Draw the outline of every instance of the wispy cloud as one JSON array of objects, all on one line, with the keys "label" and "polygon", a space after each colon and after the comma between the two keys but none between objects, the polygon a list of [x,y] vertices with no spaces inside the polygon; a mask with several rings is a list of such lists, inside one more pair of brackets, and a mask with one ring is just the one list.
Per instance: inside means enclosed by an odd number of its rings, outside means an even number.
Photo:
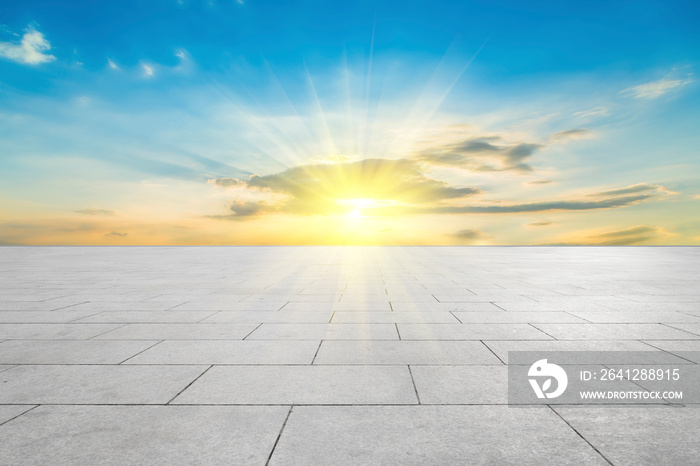
[{"label": "wispy cloud", "polygon": [[551,226],[555,224],[553,222],[545,221],[538,221],[536,222],[532,222],[527,224],[527,226],[536,227]]},{"label": "wispy cloud", "polygon": [[116,211],[108,209],[104,209],[96,207],[90,207],[88,208],[80,209],[73,211],[76,213],[93,216],[112,216],[116,215]]},{"label": "wispy cloud", "polygon": [[585,242],[590,244],[607,245],[625,245],[640,244],[652,240],[659,239],[670,235],[664,228],[652,226],[636,226],[625,229],[606,232],[586,237]]},{"label": "wispy cloud", "polygon": [[452,143],[423,150],[415,156],[415,160],[432,165],[438,165],[455,166],[472,171],[485,172],[513,170],[523,172],[530,172],[533,168],[526,163],[527,159],[543,146],[541,144],[521,142],[517,143],[509,143],[499,136],[487,136],[467,139],[458,143]]},{"label": "wispy cloud", "polygon": [[669,78],[665,78],[630,87],[620,92],[624,95],[639,99],[652,99],[657,98],[671,91],[683,87],[695,81],[690,77],[677,79]]},{"label": "wispy cloud", "polygon": [[153,77],[155,73],[155,67],[149,64],[143,63],[139,66],[141,66],[142,75],[147,78]]},{"label": "wispy cloud", "polygon": [[552,135],[550,139],[554,141],[559,141],[576,139],[580,139],[590,137],[593,133],[591,130],[583,128],[576,128],[578,129],[573,129],[559,132]]},{"label": "wispy cloud", "polygon": [[56,57],[47,53],[51,49],[51,45],[45,38],[43,34],[30,25],[26,29],[19,43],[11,42],[0,42],[0,57],[8,59],[19,63],[31,65],[36,65],[53,61]]},{"label": "wispy cloud", "polygon": [[554,181],[552,180],[543,179],[541,180],[535,180],[527,182],[526,184],[533,185],[541,185],[554,183]]},{"label": "wispy cloud", "polygon": [[110,232],[105,234],[104,236],[107,237],[125,237],[129,234],[125,232],[110,231],[112,232]]},{"label": "wispy cloud", "polygon": [[588,196],[597,197],[607,197],[624,195],[655,192],[669,194],[678,194],[673,192],[662,186],[646,183],[640,183],[621,188],[597,192],[589,194]]},{"label": "wispy cloud", "polygon": [[583,119],[598,116],[606,116],[610,114],[608,107],[599,106],[599,107],[592,108],[574,113],[574,116]]},{"label": "wispy cloud", "polygon": [[482,242],[490,237],[480,230],[472,229],[462,229],[451,235],[458,240],[463,244],[473,244]]}]

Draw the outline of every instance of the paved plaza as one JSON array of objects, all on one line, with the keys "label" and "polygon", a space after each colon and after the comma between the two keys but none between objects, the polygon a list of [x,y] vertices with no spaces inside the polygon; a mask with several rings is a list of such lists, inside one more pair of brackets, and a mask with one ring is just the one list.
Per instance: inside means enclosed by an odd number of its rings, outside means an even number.
[{"label": "paved plaza", "polygon": [[225,465],[465,464],[700,465],[700,408],[659,406],[650,407],[508,407],[507,363],[509,350],[655,351],[669,355],[700,350],[700,248],[669,247],[1,247],[0,256],[0,465],[200,464]]}]

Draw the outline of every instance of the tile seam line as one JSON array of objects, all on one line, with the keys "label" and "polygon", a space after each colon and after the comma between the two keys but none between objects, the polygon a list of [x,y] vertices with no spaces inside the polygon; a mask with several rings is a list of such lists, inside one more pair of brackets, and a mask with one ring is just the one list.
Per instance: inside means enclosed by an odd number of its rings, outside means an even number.
[{"label": "tile seam line", "polygon": [[507,366],[507,363],[496,354],[493,350],[493,349],[488,346],[484,340],[479,340],[481,344],[485,346],[502,364]]},{"label": "tile seam line", "polygon": [[[560,341],[552,335],[541,329],[537,327],[533,323],[529,323],[526,325],[528,325],[543,333],[551,338],[555,341]],[[575,325],[577,324],[572,324]]]},{"label": "tile seam line", "polygon": [[41,406],[41,404],[37,404],[32,407],[13,417],[3,422],[0,422],[0,427],[24,415],[37,408]]},{"label": "tile seam line", "polygon": [[293,410],[294,406],[293,403],[290,407],[286,417],[285,418],[278,434],[276,438],[272,448],[265,464],[265,466],[269,465],[274,453],[277,446]]},{"label": "tile seam line", "polygon": [[411,364],[407,365],[408,370],[417,400],[418,404],[418,405],[422,405],[415,381],[414,377],[412,373]]},{"label": "tile seam line", "polygon": [[[117,327],[98,334],[91,337],[85,340],[92,340],[109,333],[115,331],[119,329],[127,326],[131,324],[128,323],[124,323],[126,324],[120,325]],[[100,323],[94,323],[91,325],[100,325]]]},{"label": "tile seam line", "polygon": [[558,412],[550,405],[548,405],[551,411],[558,417],[572,430],[588,445],[602,458],[610,465],[613,466],[615,465],[597,448],[590,442],[575,428]]},{"label": "tile seam line", "polygon": [[171,405],[172,402],[191,386],[213,367],[215,366],[213,365],[209,365],[206,369],[193,380],[188,384],[179,392],[171,399],[167,402],[164,404],[167,406]]},{"label": "tile seam line", "polygon": [[121,365],[137,356],[154,347],[165,341],[166,340],[160,340],[154,344],[142,350],[120,362],[116,365]]},{"label": "tile seam line", "polygon": [[315,352],[311,362],[311,365],[313,365],[318,354],[322,345],[324,340],[322,339],[319,343],[318,348],[317,346],[316,352]]}]

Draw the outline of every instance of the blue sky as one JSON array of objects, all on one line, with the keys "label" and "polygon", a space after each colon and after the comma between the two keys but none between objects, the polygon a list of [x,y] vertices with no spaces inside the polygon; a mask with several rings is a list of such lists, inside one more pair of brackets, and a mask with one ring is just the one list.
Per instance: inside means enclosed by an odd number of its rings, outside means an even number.
[{"label": "blue sky", "polygon": [[[382,243],[394,244],[684,244],[700,242],[698,130],[699,5],[694,2],[311,2],[155,0],[108,2],[4,2],[0,8],[0,242],[14,244]],[[461,198],[441,197],[442,185],[472,193]],[[628,188],[645,196],[621,200],[607,193]],[[352,189],[331,190],[339,175],[353,181]],[[318,198],[289,187],[302,182],[315,187]],[[416,188],[432,193],[430,205],[417,203]],[[406,191],[377,191],[376,185],[390,181]],[[400,170],[412,186],[394,178],[384,167]],[[341,198],[369,194],[394,197],[369,200]],[[491,216],[477,213],[504,205],[510,207]],[[386,180],[367,175],[367,166],[386,175]],[[597,196],[607,196],[602,204],[585,203]],[[277,233],[276,224],[289,225],[287,234]],[[337,170],[317,167],[337,163]]]}]

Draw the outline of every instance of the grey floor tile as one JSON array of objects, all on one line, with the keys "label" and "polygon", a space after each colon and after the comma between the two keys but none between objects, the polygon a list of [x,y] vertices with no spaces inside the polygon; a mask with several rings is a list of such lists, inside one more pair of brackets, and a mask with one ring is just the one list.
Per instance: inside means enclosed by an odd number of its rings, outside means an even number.
[{"label": "grey floor tile", "polygon": [[127,361],[127,364],[311,364],[320,342],[311,340],[303,341],[257,341],[247,340],[243,341],[231,340],[206,341],[194,340],[172,340],[165,341]]},{"label": "grey floor tile", "polygon": [[390,404],[408,404],[417,403],[415,392],[407,366],[228,366],[224,367],[214,367],[201,377],[174,400],[173,404]]},{"label": "grey floor tile", "polygon": [[425,312],[346,312],[337,311],[333,315],[332,323],[459,323],[455,316],[449,312],[443,311]]},{"label": "grey floor tile", "polygon": [[334,339],[349,340],[398,340],[395,324],[263,324],[247,338],[253,340],[330,340]]},{"label": "grey floor tile", "polygon": [[544,333],[528,324],[405,324],[401,323],[397,325],[402,340],[500,340],[504,339],[521,340],[539,340],[551,338]]},{"label": "grey floor tile", "polygon": [[700,323],[668,323],[668,326],[691,333],[697,336],[700,336]]},{"label": "grey floor tile", "polygon": [[214,314],[216,311],[153,311],[149,312],[141,311],[104,311],[78,320],[77,323],[195,323],[201,321]]},{"label": "grey floor tile", "polygon": [[54,323],[52,324],[4,324],[0,326],[0,339],[88,339],[119,327],[117,324],[88,324],[66,323]]},{"label": "grey floor tile", "polygon": [[0,393],[0,404],[164,404],[174,397],[205,370],[207,366],[137,366],[115,365],[104,366],[88,365],[24,365],[0,373],[0,382],[3,389]]},{"label": "grey floor tile", "polygon": [[390,311],[392,310],[388,299],[384,301],[373,301],[369,302],[361,301],[342,301],[332,304],[331,309],[335,311]]},{"label": "grey floor tile", "polygon": [[671,312],[675,311],[680,312],[696,312],[700,311],[700,296],[695,302],[682,302],[678,303],[674,302],[646,302],[642,303],[630,302],[624,303],[620,302],[612,303],[608,306],[613,309],[621,311],[633,311],[642,312],[647,311],[651,312],[666,311]]},{"label": "grey floor tile", "polygon": [[[0,425],[1,425],[25,413],[35,407],[31,405],[0,405]],[[2,461],[2,455],[0,455],[0,464],[10,464]],[[0,441],[0,446],[2,443]]]},{"label": "grey floor tile", "polygon": [[0,311],[52,311],[61,308],[67,308],[79,303],[80,301],[71,300],[70,302],[63,302],[61,303],[53,301],[4,301],[2,295],[0,295]]},{"label": "grey floor tile", "polygon": [[593,310],[603,311],[610,310],[610,308],[597,303],[580,300],[580,301],[556,303],[548,302],[536,302],[532,301],[528,303],[526,302],[519,303],[503,302],[495,302],[496,305],[507,311],[513,312],[532,311],[536,312],[559,311],[595,311]]},{"label": "grey floor tile", "polygon": [[180,302],[171,303],[155,302],[146,302],[142,301],[134,302],[128,301],[128,295],[124,297],[115,297],[110,301],[92,301],[70,307],[71,310],[84,310],[97,312],[102,311],[165,311],[182,303]]},{"label": "grey floor tile", "polygon": [[410,364],[502,364],[482,342],[472,341],[333,341],[329,340],[322,343],[315,359],[314,364]]},{"label": "grey floor tile", "polygon": [[338,303],[338,298],[333,301],[324,300],[322,301],[290,301],[283,306],[282,310],[285,312],[293,311],[294,312],[306,312],[323,311],[332,313],[334,305]]},{"label": "grey floor tile", "polygon": [[205,340],[224,339],[241,340],[256,329],[258,325],[254,323],[244,324],[224,324],[218,323],[214,324],[194,323],[196,324],[184,323],[146,324],[135,323],[123,326],[103,334],[96,338],[100,340],[158,340],[163,339],[172,340],[176,339],[183,340]]},{"label": "grey floor tile", "polygon": [[434,366],[427,365],[423,366],[411,366],[412,374],[421,404],[508,404],[508,368],[503,365],[478,365],[466,366],[446,365]]},{"label": "grey floor tile", "polygon": [[[503,292],[505,293],[491,294],[483,294],[477,295],[472,293],[454,294],[434,293],[435,298],[442,303],[491,303],[495,302],[502,303],[521,303],[526,304],[535,302],[532,298],[526,297],[521,295]],[[529,309],[533,311],[538,309]]]},{"label": "grey floor tile", "polygon": [[270,465],[315,464],[321,457],[326,464],[349,465],[384,464],[419,465],[476,464],[523,465],[561,464],[582,465],[607,465],[606,461],[554,413],[548,409],[511,408],[498,406],[451,406],[315,407],[294,407],[271,459]]},{"label": "grey floor tile", "polygon": [[413,303],[415,302],[396,302],[392,301],[391,305],[394,312],[411,312],[416,311],[420,312],[435,311],[443,312],[458,311],[467,311],[500,312],[504,310],[489,302],[465,303],[457,303],[423,302]]},{"label": "grey floor tile", "polygon": [[217,407],[195,406],[41,406],[1,427],[0,463],[16,465],[45,465],[50,464],[73,465],[122,465],[126,464],[171,465],[264,465],[288,412],[289,407]]},{"label": "grey floor tile", "polygon": [[694,362],[700,365],[700,340],[661,340],[657,341],[649,340],[645,340],[646,343],[658,349],[672,353]]},{"label": "grey floor tile", "polygon": [[655,351],[653,347],[639,341],[629,340],[616,341],[612,340],[548,340],[544,341],[486,341],[484,342],[501,360],[508,363],[508,351]]},{"label": "grey floor tile", "polygon": [[676,329],[660,324],[541,324],[537,323],[536,327],[557,339],[566,340],[631,340],[654,339],[691,339],[700,338],[700,336]]},{"label": "grey floor tile", "polygon": [[593,323],[661,323],[700,322],[700,317],[684,313],[671,311],[649,311],[645,312],[633,311],[615,311],[614,310],[601,312],[597,311],[571,311],[572,314]]},{"label": "grey floor tile", "polygon": [[286,301],[264,302],[235,302],[204,301],[200,302],[188,302],[170,309],[172,311],[276,311],[280,309],[287,303]]},{"label": "grey floor tile", "polygon": [[622,466],[627,465],[687,465],[698,464],[698,451],[700,451],[700,412],[695,408],[672,408],[658,407],[616,408],[612,407],[604,408],[556,407],[555,410],[575,429],[613,464]]},{"label": "grey floor tile", "polygon": [[468,324],[491,323],[585,323],[586,321],[580,318],[574,316],[566,312],[559,312],[555,311],[549,312],[525,311],[521,312],[476,312],[454,311],[453,314],[463,323]]},{"label": "grey floor tile", "polygon": [[86,340],[15,340],[4,342],[0,348],[0,363],[5,364],[117,364],[156,344],[159,340],[149,341],[108,341]]},{"label": "grey floor tile", "polygon": [[328,323],[333,315],[333,311],[295,311],[287,310],[285,306],[282,311],[221,311],[202,321],[202,323]]},{"label": "grey floor tile", "polygon": [[95,313],[91,311],[82,311],[60,310],[58,311],[0,311],[0,324],[11,323],[69,323],[93,314]]}]

